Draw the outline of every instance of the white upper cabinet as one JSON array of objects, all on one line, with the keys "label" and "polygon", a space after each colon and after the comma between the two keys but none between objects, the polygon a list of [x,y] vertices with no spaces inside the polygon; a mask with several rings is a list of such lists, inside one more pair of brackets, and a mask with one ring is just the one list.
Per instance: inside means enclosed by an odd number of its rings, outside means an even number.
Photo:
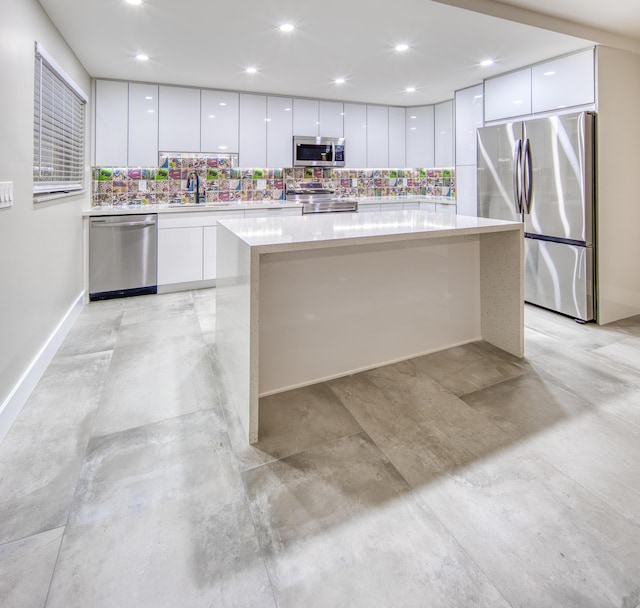
[{"label": "white upper cabinet", "polygon": [[531,68],[526,68],[514,72],[486,80],[485,85],[485,118],[486,122],[531,114]]},{"label": "white upper cabinet", "polygon": [[244,167],[267,167],[266,153],[267,145],[266,137],[267,99],[264,95],[240,94],[239,128],[239,166]]},{"label": "white upper cabinet", "polygon": [[434,106],[419,106],[406,108],[406,167],[433,167],[435,163],[434,158]]},{"label": "white upper cabinet", "polygon": [[293,99],[293,131],[295,136],[318,136],[319,132],[319,101],[306,99]]},{"label": "white upper cabinet", "polygon": [[389,107],[389,167],[394,168],[402,168],[406,166],[405,159],[405,108],[399,107]]},{"label": "white upper cabinet", "polygon": [[201,151],[212,153],[238,153],[238,148],[239,94],[234,92],[201,90]]},{"label": "white upper cabinet", "polygon": [[292,167],[293,136],[292,119],[292,99],[288,98],[269,96],[267,99],[267,151],[266,166],[271,167]]},{"label": "white upper cabinet", "polygon": [[385,168],[389,166],[389,114],[388,107],[381,106],[367,105],[367,167],[378,168]]},{"label": "white upper cabinet", "polygon": [[319,129],[318,134],[323,137],[343,138],[344,134],[344,128],[343,124],[344,108],[342,102],[319,101]]},{"label": "white upper cabinet", "polygon": [[532,67],[532,111],[535,113],[555,110],[574,106],[591,104],[595,103],[594,50],[590,49],[537,65]]},{"label": "white upper cabinet", "polygon": [[477,129],[483,126],[484,107],[483,100],[483,84],[460,90],[455,92],[455,165],[477,165]]},{"label": "white upper cabinet", "polygon": [[120,82],[97,80],[95,84],[96,88],[95,117],[95,164],[106,166],[126,166],[127,162],[128,95],[128,83]]},{"label": "white upper cabinet", "polygon": [[436,167],[451,167],[454,163],[454,129],[453,106],[453,100],[444,102],[435,105],[434,112],[434,125],[435,129],[434,142],[435,155],[434,159]]},{"label": "white upper cabinet", "polygon": [[158,165],[158,85],[130,83],[128,94],[129,121],[128,128],[128,166],[139,167],[153,167]]},{"label": "white upper cabinet", "polygon": [[159,86],[159,151],[191,152],[200,152],[200,118],[201,114],[200,101],[200,90],[191,88]]},{"label": "white upper cabinet", "polygon": [[345,166],[353,168],[367,168],[367,106],[363,104],[344,103],[344,126],[345,148]]}]

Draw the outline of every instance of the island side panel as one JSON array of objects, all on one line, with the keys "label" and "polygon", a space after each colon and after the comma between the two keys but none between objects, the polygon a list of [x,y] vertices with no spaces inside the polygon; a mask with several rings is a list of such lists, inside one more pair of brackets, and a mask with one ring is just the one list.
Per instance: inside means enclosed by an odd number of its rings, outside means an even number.
[{"label": "island side panel", "polygon": [[265,395],[409,358],[480,339],[479,237],[474,235],[422,239],[385,243],[263,254],[260,263],[260,290],[259,393]]},{"label": "island side panel", "polygon": [[482,234],[480,239],[481,297],[482,306],[481,327],[482,339],[518,357],[524,356],[524,251],[523,229],[521,224],[516,229]]},{"label": "island side panel", "polygon": [[256,285],[251,282],[257,280],[257,272],[252,273],[252,266],[257,266],[257,255],[252,253],[251,248],[220,224],[217,229],[216,258],[216,347],[228,391],[228,397],[236,410],[250,443],[256,442],[258,434],[257,359],[257,332],[252,330],[256,323],[256,308],[251,306],[252,297],[255,298]]}]

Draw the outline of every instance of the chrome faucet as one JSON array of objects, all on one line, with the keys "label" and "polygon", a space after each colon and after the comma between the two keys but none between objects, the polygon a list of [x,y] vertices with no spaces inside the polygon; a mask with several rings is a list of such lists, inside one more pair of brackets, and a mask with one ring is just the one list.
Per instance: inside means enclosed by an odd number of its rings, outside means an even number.
[{"label": "chrome faucet", "polygon": [[187,190],[194,193],[193,197],[193,201],[196,205],[200,203],[200,182],[198,174],[195,172],[190,172],[187,178]]}]

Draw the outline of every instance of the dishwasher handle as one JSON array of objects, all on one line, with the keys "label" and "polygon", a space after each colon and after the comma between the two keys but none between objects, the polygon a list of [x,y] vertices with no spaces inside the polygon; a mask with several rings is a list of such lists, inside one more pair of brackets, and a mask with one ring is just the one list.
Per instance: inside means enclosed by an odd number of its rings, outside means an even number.
[{"label": "dishwasher handle", "polygon": [[108,222],[105,220],[91,220],[91,226],[100,227],[105,227],[109,228],[114,227],[147,226],[154,226],[157,222],[154,220],[134,221],[118,222]]}]

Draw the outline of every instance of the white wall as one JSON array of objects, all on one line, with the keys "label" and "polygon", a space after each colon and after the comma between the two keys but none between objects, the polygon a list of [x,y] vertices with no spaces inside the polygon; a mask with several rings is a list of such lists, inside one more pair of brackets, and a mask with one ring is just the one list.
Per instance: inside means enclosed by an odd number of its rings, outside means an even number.
[{"label": "white wall", "polygon": [[598,323],[604,324],[640,313],[640,145],[640,55],[605,47],[598,47],[597,71],[598,85],[597,154],[598,171],[597,186],[597,268],[599,288],[599,304]]},{"label": "white wall", "polygon": [[[14,205],[0,211],[0,440],[15,413],[15,392],[21,379],[81,294],[83,270],[81,209],[89,205],[89,193],[57,202],[34,204],[32,199],[34,59],[34,42],[41,42],[45,48],[88,95],[91,91],[90,79],[36,0],[2,0],[2,18],[0,22],[0,81],[3,85],[0,102],[0,181],[14,181]],[[89,185],[89,158],[87,154],[86,184]]]}]

